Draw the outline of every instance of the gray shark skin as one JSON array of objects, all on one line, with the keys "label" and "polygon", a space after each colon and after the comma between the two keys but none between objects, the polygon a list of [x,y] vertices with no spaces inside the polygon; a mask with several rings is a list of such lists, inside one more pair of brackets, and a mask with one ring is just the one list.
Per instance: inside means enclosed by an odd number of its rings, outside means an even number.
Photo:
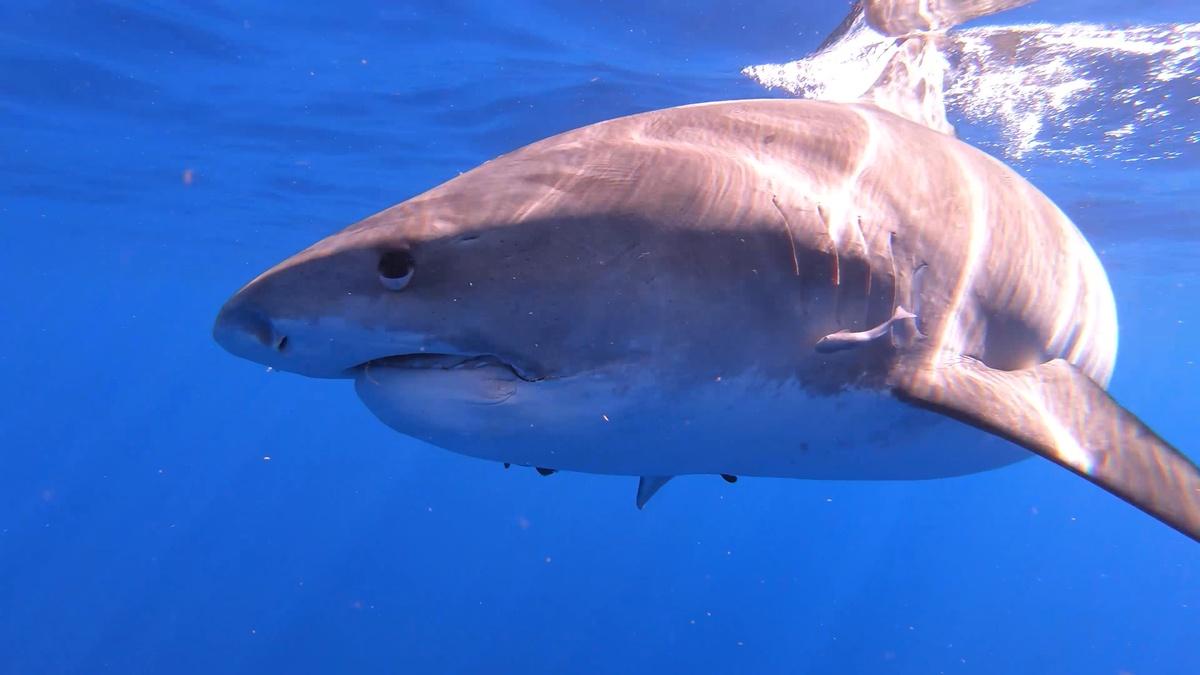
[{"label": "gray shark skin", "polygon": [[[626,117],[568,132],[513,152],[323,240],[258,277],[227,302],[215,324],[215,338],[232,353],[275,368],[315,377],[354,378],[359,396],[387,425],[443,448],[487,459],[555,469],[658,477],[699,473],[842,479],[936,478],[995,468],[1029,455],[1006,438],[1092,478],[1130,463],[1113,457],[1151,457],[1150,469],[1112,480],[1148,484],[1147,488],[1105,485],[1195,537],[1200,531],[1200,484],[1194,466],[1137,425],[1111,422],[1126,413],[1102,392],[1114,364],[1118,334],[1113,296],[1098,259],[1079,232],[1054,204],[1009,168],[969,145],[873,106],[790,100],[760,100],[702,104]],[[826,335],[869,330],[891,320],[882,337],[833,353],[815,348]],[[1025,389],[988,381],[989,395],[976,401],[968,392],[976,373],[1033,374]],[[1067,367],[1076,386],[1038,388],[1040,367]],[[1074,418],[1055,413],[1057,402],[1087,402]],[[1108,433],[1093,433],[1093,424],[1118,425]],[[398,291],[387,276],[411,278]],[[399,259],[401,270],[380,269]]]},{"label": "gray shark skin", "polygon": [[[857,480],[941,478],[994,469],[1037,454],[1083,476],[1195,539],[1200,539],[1200,470],[1104,393],[1117,352],[1117,319],[1112,291],[1099,260],[1080,232],[1048,198],[1004,164],[941,131],[879,107],[890,95],[855,103],[785,100],[727,101],[655,111],[591,125],[520,148],[319,242],[253,279],[224,305],[214,325],[214,339],[236,356],[304,376],[351,379],[362,402],[390,428],[444,449],[493,461],[557,470],[639,476],[638,508],[676,474],[709,474]],[[970,1],[943,5],[967,13]],[[914,80],[900,78],[899,97]]]}]

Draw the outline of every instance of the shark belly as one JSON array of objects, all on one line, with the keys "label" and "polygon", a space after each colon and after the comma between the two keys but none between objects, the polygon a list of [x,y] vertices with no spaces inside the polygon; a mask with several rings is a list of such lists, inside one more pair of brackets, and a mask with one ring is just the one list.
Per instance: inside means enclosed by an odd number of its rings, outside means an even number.
[{"label": "shark belly", "polygon": [[850,388],[835,395],[813,395],[794,380],[771,380],[750,374],[673,388],[659,386],[660,378],[644,377],[632,384],[628,378],[597,374],[536,383],[524,382],[503,368],[482,368],[466,371],[428,371],[380,368],[357,378],[356,391],[372,413],[393,429],[443,449],[483,459],[559,470],[622,475],[724,474],[842,480],[904,480],[949,477],[998,468],[1031,456],[1025,449],[941,415],[905,404],[885,391]]}]

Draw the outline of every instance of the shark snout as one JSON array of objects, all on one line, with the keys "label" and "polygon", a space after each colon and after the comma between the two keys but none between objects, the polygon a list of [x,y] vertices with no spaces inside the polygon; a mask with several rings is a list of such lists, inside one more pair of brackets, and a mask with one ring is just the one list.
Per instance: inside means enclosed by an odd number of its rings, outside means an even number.
[{"label": "shark snout", "polygon": [[287,335],[280,331],[268,315],[255,305],[235,296],[220,311],[214,323],[213,336],[217,343],[232,354],[265,365],[273,366],[284,358],[289,346]]},{"label": "shark snout", "polygon": [[[278,299],[266,297],[251,286],[231,298],[218,313],[212,331],[213,337],[220,346],[235,356],[278,370],[310,377],[342,379],[355,377],[357,370],[370,361],[401,355],[427,353],[458,353],[423,335],[402,330],[383,330],[365,326],[355,320],[353,311],[323,314],[295,303],[281,307]],[[306,297],[301,291],[295,297]]]}]

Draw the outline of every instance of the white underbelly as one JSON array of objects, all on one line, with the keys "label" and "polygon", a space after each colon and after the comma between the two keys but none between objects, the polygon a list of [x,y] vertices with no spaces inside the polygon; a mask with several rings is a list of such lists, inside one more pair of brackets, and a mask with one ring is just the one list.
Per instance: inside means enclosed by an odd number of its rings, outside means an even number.
[{"label": "white underbelly", "polygon": [[738,475],[853,480],[938,478],[994,469],[1030,456],[1024,449],[943,416],[903,404],[884,392],[860,389],[835,396],[812,396],[796,383],[753,378],[716,380],[681,390],[662,390],[648,377],[633,385],[623,378],[581,376],[567,380],[527,383],[496,367],[461,372],[383,369],[357,379],[356,390],[374,414],[395,430],[448,450],[490,460],[569,471],[629,475],[733,474]]}]

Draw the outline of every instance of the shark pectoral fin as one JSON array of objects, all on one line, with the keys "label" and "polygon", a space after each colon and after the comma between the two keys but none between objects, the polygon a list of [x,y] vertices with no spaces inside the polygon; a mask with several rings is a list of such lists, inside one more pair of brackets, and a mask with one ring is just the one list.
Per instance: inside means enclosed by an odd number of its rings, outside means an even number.
[{"label": "shark pectoral fin", "polygon": [[639,481],[636,498],[636,506],[640,511],[650,499],[664,485],[673,477],[671,476],[641,476]]},{"label": "shark pectoral fin", "polygon": [[893,387],[898,397],[915,405],[934,410],[1014,442],[1092,481],[1192,538],[1200,541],[1200,471],[1189,459],[1168,444],[1085,375],[1064,360],[1057,359],[1032,368],[1015,371],[994,370],[977,361],[966,359],[948,365],[899,369],[893,376]]}]

